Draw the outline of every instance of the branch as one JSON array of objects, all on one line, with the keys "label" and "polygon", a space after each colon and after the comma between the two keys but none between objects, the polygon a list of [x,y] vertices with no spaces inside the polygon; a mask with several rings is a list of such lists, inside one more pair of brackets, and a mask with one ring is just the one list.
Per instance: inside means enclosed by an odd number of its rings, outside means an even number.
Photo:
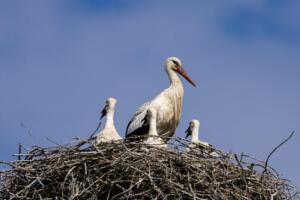
[{"label": "branch", "polygon": [[265,162],[265,164],[263,174],[267,171],[267,168],[268,162],[271,156],[275,151],[289,140],[290,140],[294,133],[294,130],[289,136],[289,137],[284,140],[284,141],[274,148],[270,154],[268,156]]}]

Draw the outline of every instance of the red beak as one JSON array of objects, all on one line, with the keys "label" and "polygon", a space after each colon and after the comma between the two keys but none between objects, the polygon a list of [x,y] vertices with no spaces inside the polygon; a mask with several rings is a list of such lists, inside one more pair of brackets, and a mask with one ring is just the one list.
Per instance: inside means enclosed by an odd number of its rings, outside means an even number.
[{"label": "red beak", "polygon": [[182,67],[178,67],[176,71],[180,74],[189,82],[195,87],[196,87],[196,85],[189,76],[184,70]]}]

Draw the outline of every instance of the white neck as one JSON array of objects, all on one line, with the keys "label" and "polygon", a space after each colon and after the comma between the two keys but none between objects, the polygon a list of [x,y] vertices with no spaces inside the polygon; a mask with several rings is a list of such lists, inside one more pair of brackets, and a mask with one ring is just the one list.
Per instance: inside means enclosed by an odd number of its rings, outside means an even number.
[{"label": "white neck", "polygon": [[169,77],[169,78],[171,85],[171,86],[175,87],[173,86],[177,87],[180,86],[178,87],[182,87],[182,83],[179,77],[176,72],[169,67],[166,67],[166,71]]},{"label": "white neck", "polygon": [[108,109],[107,114],[106,112],[106,117],[105,128],[109,128],[113,127],[114,129],[114,119],[113,121],[114,115],[114,110],[112,109]]},{"label": "white neck", "polygon": [[149,130],[149,136],[158,136],[157,130],[156,127],[156,118],[155,117],[151,117],[150,119]]},{"label": "white neck", "polygon": [[199,128],[198,127],[194,127],[194,129],[192,131],[192,137],[191,142],[198,142],[199,140],[198,141]]}]

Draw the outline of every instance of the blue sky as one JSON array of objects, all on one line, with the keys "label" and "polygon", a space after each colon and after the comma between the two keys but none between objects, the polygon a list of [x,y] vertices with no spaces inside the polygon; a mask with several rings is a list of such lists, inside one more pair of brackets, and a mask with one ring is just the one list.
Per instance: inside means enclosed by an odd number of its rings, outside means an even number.
[{"label": "blue sky", "polygon": [[167,57],[176,56],[180,58],[186,70],[199,87],[195,88],[183,80],[185,91],[182,117],[175,136],[183,136],[190,120],[196,118],[200,120],[200,138],[225,151],[250,154],[264,160],[272,149],[289,135],[292,130],[296,131],[294,137],[271,157],[270,163],[285,178],[291,179],[294,184],[300,186],[299,168],[300,116],[300,59],[299,55],[300,45],[299,1],[294,0],[258,1],[190,1],[186,3],[182,1],[127,1],[123,0],[111,1],[82,0],[74,1],[60,1],[56,0],[40,1],[35,0],[19,1],[0,1],[0,131],[2,138],[0,148],[0,160],[9,160],[11,154],[16,152],[19,141],[30,146],[30,138],[20,124],[25,124],[32,134],[32,143],[45,146],[52,145],[44,138],[48,137],[62,144],[68,142],[72,136],[88,137],[97,125],[99,115],[107,97],[115,97],[118,101],[116,108],[115,123],[120,135],[124,136],[126,125],[138,107],[143,103],[149,100],[169,85],[168,79],[163,67],[163,63]]}]

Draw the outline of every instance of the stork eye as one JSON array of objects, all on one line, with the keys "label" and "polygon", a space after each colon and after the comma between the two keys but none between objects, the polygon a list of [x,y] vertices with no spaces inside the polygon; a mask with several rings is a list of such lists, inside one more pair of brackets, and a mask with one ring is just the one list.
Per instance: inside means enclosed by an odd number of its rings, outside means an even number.
[{"label": "stork eye", "polygon": [[179,66],[178,62],[174,60],[172,60],[175,65],[178,66]]}]

